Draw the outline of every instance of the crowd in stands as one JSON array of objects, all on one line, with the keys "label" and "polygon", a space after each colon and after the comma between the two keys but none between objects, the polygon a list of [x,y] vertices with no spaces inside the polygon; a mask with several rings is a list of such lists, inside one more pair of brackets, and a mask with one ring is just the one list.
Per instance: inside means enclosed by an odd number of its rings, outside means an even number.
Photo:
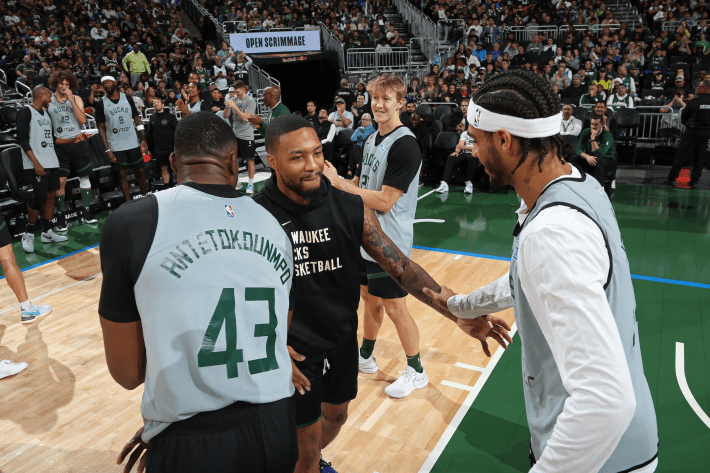
[{"label": "crowd in stands", "polygon": [[0,46],[0,64],[11,88],[17,80],[22,85],[18,90],[26,92],[36,85],[43,85],[54,69],[69,69],[78,77],[81,89],[92,87],[98,93],[101,76],[112,76],[119,82],[119,91],[132,95],[138,106],[150,106],[153,96],[161,97],[169,106],[186,96],[185,85],[190,73],[198,73],[200,89],[217,88],[225,94],[237,80],[247,82],[250,59],[226,45],[204,40],[213,37],[214,26],[208,16],[199,20],[203,41],[194,41],[181,20],[178,2],[166,2],[83,1],[69,0],[63,2],[13,0],[0,5],[3,30]]},{"label": "crowd in stands", "polygon": [[[604,99],[613,110],[634,106],[645,100],[654,105],[661,103],[678,111],[682,101],[693,97],[695,88],[710,69],[710,27],[707,22],[710,9],[706,0],[678,1],[633,1],[642,18],[633,24],[618,21],[604,2],[596,0],[544,2],[474,2],[466,4],[442,0],[437,2],[424,0],[421,5],[424,13],[440,25],[441,40],[461,39],[458,51],[443,64],[433,66],[426,77],[412,79],[411,96],[417,102],[458,102],[469,97],[488,78],[511,69],[523,69],[540,75],[548,80],[563,102],[590,107]],[[551,27],[545,32],[533,27]],[[523,26],[528,34],[519,34]],[[530,40],[517,41],[521,36]]]}]

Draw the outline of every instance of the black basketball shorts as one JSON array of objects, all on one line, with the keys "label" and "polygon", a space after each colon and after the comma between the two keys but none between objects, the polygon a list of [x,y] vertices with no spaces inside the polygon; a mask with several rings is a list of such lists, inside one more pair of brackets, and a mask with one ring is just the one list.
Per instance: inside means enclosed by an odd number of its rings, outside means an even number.
[{"label": "black basketball shorts", "polygon": [[263,404],[252,404],[238,402],[217,411],[200,413],[188,419],[174,423],[150,441],[146,461],[146,470],[151,473],[293,473],[298,457],[298,449],[294,406],[291,397],[274,402]]},{"label": "black basketball shorts", "polygon": [[246,140],[237,138],[238,152],[237,158],[247,160],[253,160],[255,157],[255,152],[256,146],[254,140]]},{"label": "black basketball shorts", "polygon": [[58,168],[44,168],[45,174],[42,178],[38,177],[34,169],[24,169],[24,176],[25,184],[30,185],[33,189],[34,196],[32,201],[30,204],[30,208],[38,211],[42,209],[47,199],[48,192],[54,192],[60,189],[59,171]]},{"label": "black basketball shorts", "polygon": [[74,175],[80,177],[89,176],[92,172],[91,154],[93,151],[88,141],[84,140],[79,142],[60,145],[55,145],[55,150],[59,163],[59,177],[69,177],[73,171]]},{"label": "black basketball shorts", "polygon": [[116,157],[116,161],[113,165],[114,169],[120,171],[131,169],[135,170],[138,169],[144,169],[145,165],[140,147],[122,151],[113,151],[114,156]]},{"label": "black basketball shorts", "polygon": [[366,260],[362,257],[361,270],[361,286],[368,286],[368,291],[370,295],[384,299],[395,299],[407,296],[408,292],[401,287],[379,264]]},{"label": "black basketball shorts", "polygon": [[292,398],[295,402],[296,410],[296,420],[298,428],[310,426],[321,418],[321,402],[337,405],[356,399],[358,388],[359,352],[356,332],[351,337],[329,353],[325,357],[309,358],[299,362],[294,360],[295,365],[311,383],[311,389],[302,395],[296,390]]},{"label": "black basketball shorts", "polygon": [[0,219],[0,233],[0,249],[8,245],[12,244],[12,238],[6,222],[1,216]]},{"label": "black basketball shorts", "polygon": [[159,167],[170,167],[169,158],[173,151],[169,151],[155,150],[154,156],[156,160]]}]

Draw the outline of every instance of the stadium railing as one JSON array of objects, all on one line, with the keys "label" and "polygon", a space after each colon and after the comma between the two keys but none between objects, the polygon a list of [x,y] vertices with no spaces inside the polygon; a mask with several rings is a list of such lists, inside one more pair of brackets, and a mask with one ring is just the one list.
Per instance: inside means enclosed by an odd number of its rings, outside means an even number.
[{"label": "stadium railing", "polygon": [[438,54],[437,29],[437,25],[419,9],[414,6],[407,0],[392,0],[392,4],[394,5],[404,21],[413,37],[426,39],[421,42],[422,51],[427,58],[433,58]]},{"label": "stadium railing", "polygon": [[363,48],[349,49],[347,52],[347,68],[348,72],[374,71],[407,71],[410,66],[409,58],[410,54],[409,48],[405,47],[401,47],[379,52],[374,49],[368,48]]}]

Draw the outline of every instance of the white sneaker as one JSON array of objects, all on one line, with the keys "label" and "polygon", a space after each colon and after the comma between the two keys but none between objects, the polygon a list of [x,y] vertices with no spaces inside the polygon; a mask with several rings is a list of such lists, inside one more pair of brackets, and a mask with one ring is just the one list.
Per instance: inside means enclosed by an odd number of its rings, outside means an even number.
[{"label": "white sneaker", "polygon": [[464,192],[466,194],[472,194],[473,192],[473,186],[471,182],[466,180]]},{"label": "white sneaker", "polygon": [[49,231],[41,233],[41,242],[45,243],[60,242],[68,241],[68,237],[55,233],[51,228]]},{"label": "white sneaker", "polygon": [[359,368],[360,372],[367,374],[371,374],[377,372],[379,369],[375,359],[374,354],[371,354],[369,358],[366,359],[359,355]]},{"label": "white sneaker", "polygon": [[33,253],[34,251],[34,234],[32,233],[25,233],[22,237],[22,247],[25,252],[29,253]]},{"label": "white sneaker", "polygon": [[423,388],[428,385],[428,378],[424,368],[422,373],[419,373],[408,365],[405,371],[400,371],[401,377],[385,389],[385,393],[394,398],[403,398],[411,394],[414,390]]},{"label": "white sneaker", "polygon": [[248,184],[246,191],[246,194],[253,194],[254,192],[254,185],[252,184]]},{"label": "white sneaker", "polygon": [[616,180],[614,180],[616,179],[612,180],[611,185],[611,189],[616,189]]},{"label": "white sneaker", "polygon": [[439,187],[435,190],[435,192],[440,193],[448,193],[449,190],[448,185],[445,181],[441,181],[441,183]]},{"label": "white sneaker", "polygon": [[13,363],[9,360],[0,360],[0,379],[5,377],[12,376],[22,371],[28,367],[28,364],[25,362]]}]

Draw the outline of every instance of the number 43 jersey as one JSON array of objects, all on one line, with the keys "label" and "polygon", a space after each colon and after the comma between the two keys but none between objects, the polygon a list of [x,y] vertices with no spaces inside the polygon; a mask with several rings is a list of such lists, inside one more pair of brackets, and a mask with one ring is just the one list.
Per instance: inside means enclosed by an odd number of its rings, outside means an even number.
[{"label": "number 43 jersey", "polygon": [[[147,441],[162,431],[171,423],[188,418],[198,413],[217,410],[238,401],[253,403],[268,403],[291,396],[294,391],[291,366],[286,344],[290,293],[293,276],[292,246],[286,233],[271,214],[250,199],[241,197],[229,186],[192,185],[181,186],[155,194],[152,213],[157,211],[155,233],[133,288],[135,303],[141,321],[147,356],[145,387],[141,408],[145,426],[143,439]],[[209,188],[226,188],[232,192],[222,196],[201,191]],[[104,317],[103,291],[111,289],[104,284],[99,312]]]}]

